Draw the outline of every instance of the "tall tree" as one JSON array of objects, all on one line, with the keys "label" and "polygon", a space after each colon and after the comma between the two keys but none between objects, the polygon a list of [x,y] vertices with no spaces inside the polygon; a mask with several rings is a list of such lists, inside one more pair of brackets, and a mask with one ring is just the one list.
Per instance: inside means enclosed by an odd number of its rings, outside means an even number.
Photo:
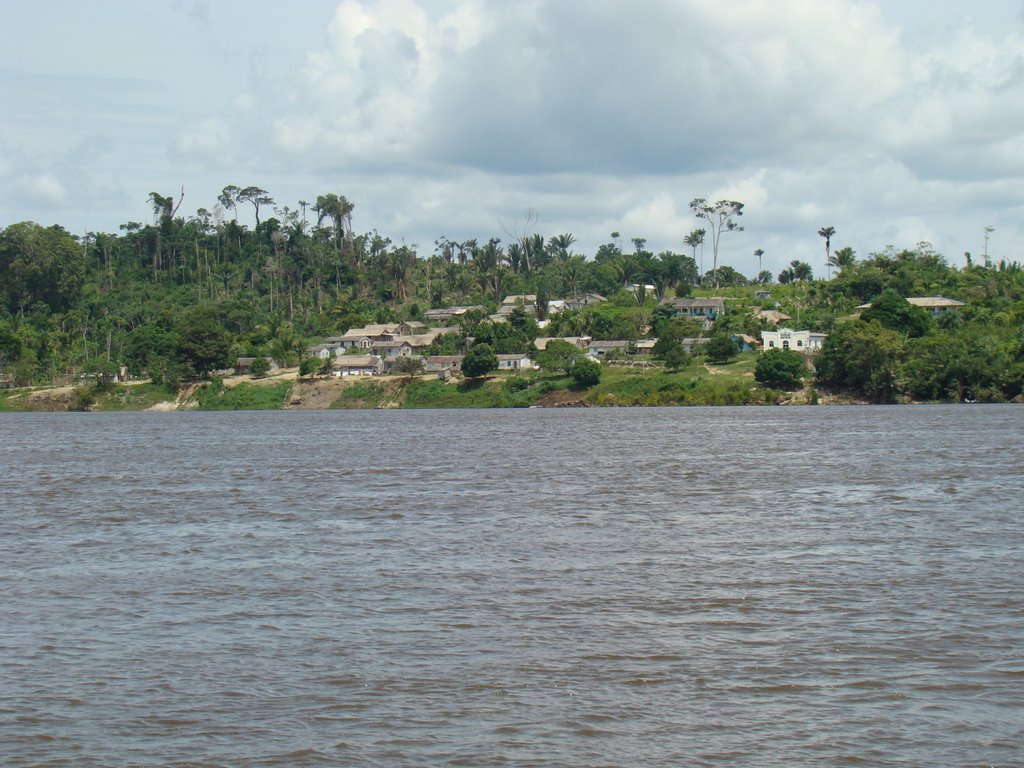
[{"label": "tall tree", "polygon": [[758,259],[758,272],[760,273],[762,270],[762,258],[765,252],[762,248],[758,248],[754,250],[754,254]]},{"label": "tall tree", "polygon": [[832,267],[830,247],[831,239],[835,233],[835,228],[832,226],[827,226],[819,229],[818,234],[825,239],[826,260],[826,264],[828,271],[828,278],[831,279],[831,265]]},{"label": "tall tree", "polygon": [[241,190],[240,188],[234,185],[228,185],[223,188],[221,193],[218,197],[218,202],[226,209],[233,211],[233,220],[237,223],[238,216],[237,211],[237,207]]},{"label": "tall tree", "polygon": [[689,203],[690,209],[697,218],[706,220],[710,226],[712,242],[713,260],[713,271],[715,287],[718,288],[718,258],[720,239],[723,232],[734,231],[741,231],[745,229],[734,220],[743,215],[744,204],[737,201],[721,200],[711,204],[704,198],[696,198]]},{"label": "tall tree", "polygon": [[275,201],[267,192],[267,191],[255,186],[249,186],[239,191],[237,195],[237,201],[242,201],[247,202],[253,205],[255,212],[255,219],[256,229],[259,230],[260,224],[260,207],[263,205],[272,205]]},{"label": "tall tree", "polygon": [[[683,243],[692,249],[694,262],[697,263],[697,250],[698,246],[702,246],[705,241],[706,232],[703,228],[699,228],[689,233],[684,239]],[[699,275],[703,275],[703,259],[702,255],[699,264]],[[703,248],[701,252],[703,253]]]}]

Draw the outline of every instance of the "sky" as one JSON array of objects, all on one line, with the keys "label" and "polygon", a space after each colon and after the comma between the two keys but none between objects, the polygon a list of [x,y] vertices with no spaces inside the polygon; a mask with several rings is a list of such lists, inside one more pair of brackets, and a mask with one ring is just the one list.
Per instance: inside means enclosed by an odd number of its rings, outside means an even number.
[{"label": "sky", "polygon": [[576,252],[590,256],[617,231],[627,249],[632,238],[645,238],[648,250],[690,253],[682,238],[701,225],[687,206],[694,197],[743,201],[742,231],[724,234],[718,260],[752,277],[758,271],[754,249],[764,249],[763,267],[776,273],[797,258],[825,274],[823,227],[835,227],[831,248],[852,247],[859,257],[927,242],[956,266],[986,251],[993,260],[1024,261],[1024,0],[516,0],[305,0],[288,4],[269,0],[0,0],[0,104],[0,228],[22,220],[61,225],[73,233],[116,232],[125,222],[151,222],[150,192],[181,199],[180,216],[215,207],[222,187],[255,185],[292,210],[331,191],[354,202],[354,225],[432,254],[436,240],[574,234]]}]

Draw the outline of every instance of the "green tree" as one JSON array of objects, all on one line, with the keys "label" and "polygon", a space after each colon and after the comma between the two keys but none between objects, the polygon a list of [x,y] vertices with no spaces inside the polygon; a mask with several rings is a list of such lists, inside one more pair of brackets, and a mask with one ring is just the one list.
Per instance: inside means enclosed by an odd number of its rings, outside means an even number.
[{"label": "green tree", "polygon": [[676,345],[665,352],[661,358],[668,369],[672,371],[676,371],[680,370],[689,364],[691,357],[680,345]]},{"label": "green tree", "polygon": [[250,370],[251,375],[257,378],[261,378],[267,375],[270,370],[270,362],[268,358],[260,356],[254,359],[251,365]]},{"label": "green tree", "polygon": [[695,198],[689,204],[690,209],[696,217],[707,221],[710,228],[713,259],[713,271],[716,289],[718,285],[718,259],[720,239],[723,232],[738,231],[743,231],[743,227],[734,220],[743,215],[744,204],[738,201],[722,200],[709,204],[705,198]]},{"label": "green tree", "polygon": [[304,357],[300,363],[298,374],[301,378],[309,377],[318,371],[321,361],[319,357]]},{"label": "green tree", "polygon": [[395,364],[394,371],[398,374],[411,377],[416,375],[422,372],[424,367],[422,358],[417,356],[400,357]]},{"label": "green tree", "polygon": [[575,345],[558,339],[554,339],[547,342],[545,349],[536,354],[536,361],[543,371],[561,371],[568,374],[577,360],[584,356],[583,351]]},{"label": "green tree", "polygon": [[600,382],[601,374],[601,365],[596,361],[586,358],[580,358],[572,366],[570,373],[576,386],[583,388],[592,387]]},{"label": "green tree", "polygon": [[785,389],[794,389],[800,387],[806,370],[806,362],[803,355],[793,350],[781,349],[769,349],[759,356],[755,366],[755,380],[769,387]]},{"label": "green tree", "polygon": [[10,314],[23,312],[37,303],[44,304],[50,312],[62,312],[76,305],[80,298],[85,279],[87,264],[84,249],[71,234],[59,226],[44,227],[32,222],[21,222],[8,227],[0,233],[0,287]]},{"label": "green tree", "polygon": [[709,362],[721,364],[730,362],[738,353],[738,347],[728,334],[722,333],[717,333],[711,337],[705,346],[705,353]]},{"label": "green tree", "polygon": [[814,359],[818,380],[822,385],[854,390],[877,402],[889,402],[895,398],[901,360],[904,350],[904,340],[900,334],[877,323],[858,320],[840,326],[827,336],[821,350]]},{"label": "green tree", "polygon": [[187,314],[176,328],[178,340],[176,355],[178,362],[189,372],[205,377],[214,370],[226,368],[230,361],[231,336],[224,328],[214,309],[202,307],[194,310]]},{"label": "green tree", "polygon": [[870,308],[865,309],[860,318],[866,322],[876,321],[885,327],[901,333],[910,338],[924,336],[930,329],[932,324],[931,319],[927,311],[920,307],[916,307],[895,292],[887,291],[873,301]]},{"label": "green tree", "polygon": [[475,345],[469,349],[463,359],[461,369],[464,376],[471,378],[479,378],[497,369],[498,365],[497,358],[493,350],[488,344],[481,343]]}]

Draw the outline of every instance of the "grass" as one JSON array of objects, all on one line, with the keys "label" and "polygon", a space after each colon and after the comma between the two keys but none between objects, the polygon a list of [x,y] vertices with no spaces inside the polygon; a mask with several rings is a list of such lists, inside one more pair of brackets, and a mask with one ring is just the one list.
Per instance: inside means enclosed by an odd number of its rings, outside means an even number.
[{"label": "grass", "polygon": [[766,399],[767,392],[758,387],[752,377],[757,353],[744,353],[731,363],[706,367],[702,358],[697,358],[677,373],[660,368],[641,372],[623,367],[611,366],[603,368],[601,382],[586,392],[585,400],[596,405],[644,406],[694,405],[744,405],[775,401],[775,394]]},{"label": "grass", "polygon": [[388,392],[384,384],[380,383],[358,381],[345,387],[337,398],[331,405],[331,409],[348,409],[373,408],[384,404],[387,400]]},{"label": "grass", "polygon": [[167,386],[150,383],[133,385],[115,385],[109,388],[98,388],[93,395],[92,409],[100,411],[136,411],[145,410],[161,402],[172,401],[176,398],[173,390]]},{"label": "grass", "polygon": [[0,391],[0,413],[5,412],[19,412],[25,410],[24,404],[27,396],[31,390],[27,388],[18,388]]},{"label": "grass", "polygon": [[474,380],[465,380],[456,384],[449,384],[439,381],[414,381],[406,388],[404,408],[520,408],[532,405],[558,385],[547,378],[531,376],[499,376]]},{"label": "grass", "polygon": [[244,382],[230,388],[226,388],[221,380],[215,378],[211,383],[197,388],[195,396],[200,410],[272,410],[279,409],[284,405],[291,393],[292,383],[288,381],[257,385]]}]

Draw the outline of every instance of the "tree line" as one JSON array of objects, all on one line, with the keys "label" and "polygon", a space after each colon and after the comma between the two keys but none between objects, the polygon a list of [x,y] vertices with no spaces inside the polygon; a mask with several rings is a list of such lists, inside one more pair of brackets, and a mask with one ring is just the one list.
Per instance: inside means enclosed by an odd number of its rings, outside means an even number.
[{"label": "tree line", "polygon": [[[262,187],[227,185],[212,206],[182,215],[183,195],[150,194],[152,221],[121,224],[118,232],[74,236],[61,227],[22,222],[0,229],[0,373],[19,384],[43,383],[82,372],[107,374],[120,368],[172,384],[228,366],[236,357],[265,355],[296,364],[311,341],[367,323],[420,319],[429,307],[480,304],[493,311],[508,294],[535,294],[538,318],[546,319],[551,301],[593,293],[610,299],[604,303],[554,314],[545,335],[587,335],[601,339],[637,339],[649,334],[680,338],[700,331],[665,316],[659,301],[704,290],[742,292],[744,286],[770,287],[775,301],[802,327],[831,332],[829,355],[843,354],[851,364],[819,368],[820,381],[882,400],[909,395],[929,398],[992,399],[1016,396],[1015,367],[1020,361],[1022,277],[1016,264],[951,266],[926,243],[904,250],[889,248],[861,259],[848,247],[832,250],[836,227],[821,227],[830,279],[816,281],[809,265],[796,259],[776,276],[760,268],[764,250],[756,249],[757,268],[753,278],[720,261],[723,236],[741,229],[742,202],[693,199],[689,209],[701,226],[681,238],[682,251],[649,251],[645,237],[624,238],[616,231],[591,254],[578,253],[572,233],[541,234],[532,231],[462,240],[439,236],[428,252],[375,231],[357,232],[353,204],[344,195],[326,193],[293,206],[281,205]],[[954,319],[912,331],[882,323],[858,331],[878,344],[872,353],[889,362],[887,368],[865,363],[865,343],[842,323],[858,305],[889,293],[902,296],[942,294],[969,302]],[[496,351],[522,352],[530,333],[504,331],[478,322],[474,330]],[[757,334],[765,324],[746,311],[730,312],[718,320],[717,332]],[[923,358],[938,364],[938,350],[959,350],[926,385]],[[252,212],[252,227],[239,221],[239,209]]]}]

